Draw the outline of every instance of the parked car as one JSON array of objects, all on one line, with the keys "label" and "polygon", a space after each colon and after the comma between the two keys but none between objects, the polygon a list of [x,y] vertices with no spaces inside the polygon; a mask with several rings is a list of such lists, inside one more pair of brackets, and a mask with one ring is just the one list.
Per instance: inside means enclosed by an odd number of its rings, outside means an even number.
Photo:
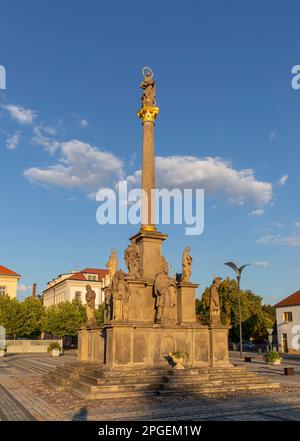
[{"label": "parked car", "polygon": [[[243,352],[258,352],[258,348],[254,343],[250,342],[243,342],[242,348]],[[240,350],[240,344],[238,344],[238,350]]]}]

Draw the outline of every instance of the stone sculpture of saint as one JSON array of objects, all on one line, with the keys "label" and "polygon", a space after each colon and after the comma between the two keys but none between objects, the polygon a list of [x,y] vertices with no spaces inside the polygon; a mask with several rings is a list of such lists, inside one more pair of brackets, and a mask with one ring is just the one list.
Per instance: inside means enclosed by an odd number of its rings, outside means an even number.
[{"label": "stone sculpture of saint", "polygon": [[106,264],[106,268],[107,268],[109,272],[109,276],[110,282],[111,283],[116,272],[118,267],[118,260],[117,255],[115,250],[112,250],[111,254],[107,263]]},{"label": "stone sculpture of saint", "polygon": [[174,309],[176,306],[176,280],[168,275],[168,265],[164,257],[162,257],[161,265],[162,269],[160,273],[156,276],[154,286],[154,294],[156,298],[156,304],[155,302],[156,310],[156,323],[163,323],[172,321],[176,321],[176,316],[174,313]]},{"label": "stone sculpture of saint", "polygon": [[104,319],[105,323],[109,322],[111,320],[112,302],[112,288],[111,284],[105,288],[105,302]]},{"label": "stone sculpture of saint", "polygon": [[156,100],[155,96],[156,94],[155,81],[152,77],[152,73],[151,71],[147,71],[143,80],[140,85],[141,89],[145,90],[142,96],[142,105],[145,106],[155,106],[156,104]]},{"label": "stone sculpture of saint", "polygon": [[189,253],[190,253],[190,248],[191,247],[187,246],[184,251],[182,257],[182,276],[181,281],[184,282],[189,282],[190,280],[191,272],[192,258]]},{"label": "stone sculpture of saint", "polygon": [[210,324],[213,325],[220,325],[221,323],[221,311],[219,293],[219,288],[221,284],[222,280],[219,276],[213,280],[213,283],[210,289]]},{"label": "stone sculpture of saint", "polygon": [[87,317],[86,325],[91,326],[95,326],[96,324],[95,309],[95,303],[96,295],[95,291],[92,290],[91,285],[86,285],[86,293],[85,297],[86,301],[86,319]]},{"label": "stone sculpture of saint", "polygon": [[137,245],[133,241],[127,248],[124,253],[124,257],[126,265],[128,269],[128,276],[131,278],[135,279],[139,278],[140,268],[140,254]]},{"label": "stone sculpture of saint", "polygon": [[127,281],[125,271],[120,270],[115,273],[112,283],[112,293],[113,315],[113,319],[117,321],[128,321],[129,317],[129,298],[130,294]]}]

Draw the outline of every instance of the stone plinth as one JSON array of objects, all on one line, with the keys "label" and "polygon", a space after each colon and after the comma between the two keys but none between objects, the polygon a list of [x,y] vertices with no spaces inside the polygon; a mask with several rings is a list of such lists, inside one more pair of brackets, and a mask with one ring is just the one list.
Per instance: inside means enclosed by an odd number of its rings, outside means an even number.
[{"label": "stone plinth", "polygon": [[162,243],[168,236],[159,232],[155,231],[141,231],[137,234],[129,239],[135,242],[138,246],[141,257],[141,277],[152,279],[154,279],[158,272],[160,271]]},{"label": "stone plinth", "polygon": [[104,331],[106,338],[106,355],[105,364],[107,369],[120,370],[154,368],[170,368],[164,356],[170,352],[181,351],[185,351],[188,355],[185,361],[187,368],[199,367],[230,366],[228,359],[227,339],[228,327],[223,327],[213,328],[196,324],[192,325],[178,325],[171,327],[160,325],[155,325],[150,326],[139,324],[120,324],[113,323],[104,327]]},{"label": "stone plinth", "polygon": [[230,365],[229,361],[228,344],[228,327],[223,325],[216,326],[209,326],[210,340],[210,345],[211,349],[210,362],[211,367],[222,367]]},{"label": "stone plinth", "polygon": [[177,294],[178,301],[177,312],[177,318],[178,324],[183,323],[195,323],[196,319],[195,298],[195,291],[199,284],[185,283],[178,283]]},{"label": "stone plinth", "polygon": [[78,361],[82,362],[93,363],[103,363],[104,355],[104,339],[102,333],[102,328],[98,327],[91,328],[85,327],[79,328],[78,337]]}]

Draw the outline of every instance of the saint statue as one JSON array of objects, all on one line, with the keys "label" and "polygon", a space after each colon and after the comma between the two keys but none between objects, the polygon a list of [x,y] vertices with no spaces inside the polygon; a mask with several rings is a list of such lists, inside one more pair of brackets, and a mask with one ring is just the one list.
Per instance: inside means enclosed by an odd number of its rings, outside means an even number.
[{"label": "saint statue", "polygon": [[112,295],[111,288],[112,290],[111,284],[105,288],[105,304],[104,315],[104,319],[105,323],[109,322],[111,320],[112,304]]},{"label": "saint statue", "polygon": [[213,325],[220,325],[221,323],[221,311],[220,304],[219,291],[218,291],[222,281],[222,278],[218,277],[216,277],[213,281],[213,283],[210,289],[210,324]]},{"label": "saint statue", "polygon": [[168,275],[168,265],[166,259],[162,256],[161,265],[161,272],[156,275],[154,286],[154,294],[156,298],[155,306],[156,308],[156,323],[176,322],[176,282],[174,278]]},{"label": "saint statue", "polygon": [[189,253],[190,253],[190,248],[191,247],[187,246],[184,251],[182,257],[182,274],[181,281],[184,282],[189,282],[190,280],[191,272],[192,258]]},{"label": "saint statue", "polygon": [[131,278],[135,279],[139,278],[140,272],[140,255],[138,247],[135,242],[132,242],[127,248],[124,253],[124,257],[126,265],[128,269],[128,276]]},{"label": "saint statue", "polygon": [[153,72],[148,67],[145,71],[144,78],[140,85],[140,88],[144,90],[144,92],[142,96],[142,106],[155,106],[156,104],[156,100],[155,96],[156,94],[155,81],[153,78]]},{"label": "saint statue", "polygon": [[112,283],[112,295],[113,315],[113,319],[117,321],[129,321],[129,302],[130,292],[129,290],[125,271],[120,270],[115,273]]},{"label": "saint statue", "polygon": [[95,291],[92,290],[91,285],[86,285],[86,293],[85,297],[86,301],[86,316],[87,318],[86,325],[90,326],[94,326],[96,325],[95,308],[95,303],[96,295]]},{"label": "saint statue", "polygon": [[108,268],[109,274],[110,284],[117,270],[118,266],[118,260],[117,255],[115,250],[112,250],[108,261],[106,264],[106,268]]}]

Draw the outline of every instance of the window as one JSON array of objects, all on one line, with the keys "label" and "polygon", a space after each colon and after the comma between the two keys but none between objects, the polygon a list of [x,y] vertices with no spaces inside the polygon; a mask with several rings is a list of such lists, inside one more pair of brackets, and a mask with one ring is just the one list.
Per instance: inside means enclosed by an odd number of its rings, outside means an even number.
[{"label": "window", "polygon": [[6,295],[7,294],[6,287],[7,286],[0,286],[0,295]]},{"label": "window", "polygon": [[91,274],[87,275],[87,279],[93,281],[97,281],[98,280],[97,275],[89,275]]},{"label": "window", "polygon": [[81,302],[81,291],[76,291],[75,294],[75,298],[76,300],[80,300]]},{"label": "window", "polygon": [[292,316],[292,312],[284,312],[283,315],[283,320],[286,322],[292,322],[293,320]]}]

